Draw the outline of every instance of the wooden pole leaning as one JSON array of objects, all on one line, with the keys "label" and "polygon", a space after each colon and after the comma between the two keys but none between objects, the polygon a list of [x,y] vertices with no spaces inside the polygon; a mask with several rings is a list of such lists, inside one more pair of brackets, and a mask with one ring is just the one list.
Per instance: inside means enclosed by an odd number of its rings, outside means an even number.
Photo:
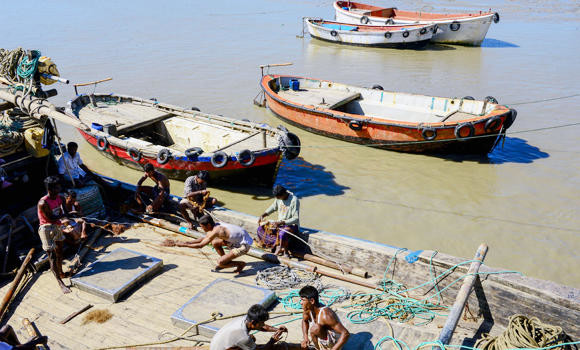
[{"label": "wooden pole leaning", "polygon": [[[24,325],[29,335],[30,336],[34,338],[39,337],[40,335],[37,330],[35,326],[28,318],[24,318],[22,321],[23,327]],[[35,349],[42,350],[46,350],[47,348],[45,345],[41,344],[37,344]]]},{"label": "wooden pole leaning", "polygon": [[34,248],[31,248],[26,257],[22,263],[9,289],[5,295],[0,306],[0,320],[2,319],[7,308],[14,294],[20,283],[26,269],[31,260],[35,250]]},{"label": "wooden pole leaning", "polygon": [[[482,263],[488,251],[488,247],[486,244],[482,243],[479,247],[475,255],[474,260],[471,264],[467,273],[467,276],[464,280],[449,314],[445,324],[439,336],[439,340],[443,345],[447,345],[450,341],[452,337],[461,315],[475,282],[478,277],[477,274]],[[434,350],[440,347],[433,347]]]}]

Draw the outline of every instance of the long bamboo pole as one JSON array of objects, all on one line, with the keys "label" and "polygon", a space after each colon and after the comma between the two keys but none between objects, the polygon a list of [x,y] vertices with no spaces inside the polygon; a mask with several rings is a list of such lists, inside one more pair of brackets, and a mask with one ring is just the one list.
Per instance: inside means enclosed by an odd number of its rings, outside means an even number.
[{"label": "long bamboo pole", "polygon": [[445,324],[439,336],[439,340],[444,345],[448,344],[451,339],[467,300],[477,278],[477,273],[488,251],[488,247],[486,244],[482,243],[478,248],[474,258],[477,261],[472,262],[465,278],[455,300]]},{"label": "long bamboo pole", "polygon": [[5,295],[0,306],[0,320],[2,319],[7,308],[22,278],[27,267],[31,260],[35,250],[34,248],[31,248],[26,257],[22,263],[9,289]]},{"label": "long bamboo pole", "polygon": [[364,278],[368,278],[369,276],[368,272],[358,268],[354,268],[346,264],[341,264],[339,265],[336,263],[311,254],[306,254],[294,253],[294,255],[299,257],[305,260],[315,263],[341,271]]}]

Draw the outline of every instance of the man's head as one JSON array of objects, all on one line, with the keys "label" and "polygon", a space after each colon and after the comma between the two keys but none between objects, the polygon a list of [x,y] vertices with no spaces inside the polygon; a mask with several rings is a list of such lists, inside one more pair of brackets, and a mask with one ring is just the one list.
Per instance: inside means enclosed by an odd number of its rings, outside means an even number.
[{"label": "man's head", "polygon": [[198,222],[199,224],[205,232],[211,231],[215,227],[215,223],[213,219],[210,215],[206,214],[201,217]]},{"label": "man's head", "polygon": [[248,329],[253,330],[261,330],[265,323],[269,318],[269,314],[267,310],[263,306],[259,304],[255,304],[249,308],[247,315],[247,325]]},{"label": "man's head", "polygon": [[273,195],[278,199],[284,200],[285,199],[288,197],[288,191],[284,187],[280,185],[276,185],[273,190]]},{"label": "man's head", "polygon": [[60,179],[56,176],[48,176],[50,177],[45,178],[44,183],[47,191],[50,196],[54,196],[58,195],[61,189],[60,183]]},{"label": "man's head", "polygon": [[146,174],[150,176],[152,176],[155,170],[154,166],[150,163],[147,163],[143,168]]},{"label": "man's head", "polygon": [[299,291],[299,295],[301,299],[301,304],[304,311],[310,311],[315,307],[319,306],[319,295],[318,291],[315,287],[311,286],[305,286]]},{"label": "man's head", "polygon": [[199,172],[197,176],[197,181],[200,185],[201,184],[208,181],[209,177],[209,173],[206,171],[203,170]]},{"label": "man's head", "polygon": [[67,151],[71,157],[73,157],[75,156],[78,149],[78,144],[74,142],[69,142],[67,145]]}]

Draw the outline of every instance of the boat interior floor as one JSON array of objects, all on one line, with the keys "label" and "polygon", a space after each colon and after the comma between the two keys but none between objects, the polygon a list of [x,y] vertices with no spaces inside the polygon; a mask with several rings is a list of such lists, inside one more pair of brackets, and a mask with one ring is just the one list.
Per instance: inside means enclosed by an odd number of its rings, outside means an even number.
[{"label": "boat interior floor", "polygon": [[293,102],[307,106],[312,105],[316,109],[329,109],[356,115],[361,116],[361,118],[373,118],[378,120],[407,122],[416,123],[426,123],[455,122],[476,117],[476,115],[455,110],[451,110],[443,113],[441,111],[431,110],[417,106],[401,104],[392,104],[384,102],[364,99],[359,92],[308,87],[295,91],[290,89],[286,90],[281,90],[277,93],[280,97]]}]

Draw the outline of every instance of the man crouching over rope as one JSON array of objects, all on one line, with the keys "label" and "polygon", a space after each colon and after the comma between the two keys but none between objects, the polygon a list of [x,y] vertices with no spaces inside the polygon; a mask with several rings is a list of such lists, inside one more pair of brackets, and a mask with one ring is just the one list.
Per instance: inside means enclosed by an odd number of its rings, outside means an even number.
[{"label": "man crouching over rope", "polygon": [[[281,185],[276,185],[273,190],[273,194],[276,199],[266,210],[260,217],[258,221],[259,226],[257,231],[257,235],[260,243],[264,246],[269,247],[275,246],[274,254],[279,255],[288,255],[288,246],[290,235],[297,235],[299,232],[299,216],[300,202],[296,196]],[[278,212],[278,221],[268,222],[264,222],[264,218],[276,211]]]},{"label": "man crouching over rope", "polygon": [[[206,233],[205,237],[189,242],[174,241],[169,239],[162,243],[166,246],[188,247],[197,249],[202,248],[206,245],[211,243],[214,248],[220,257],[215,268],[215,271],[231,267],[237,267],[234,272],[241,273],[246,265],[244,261],[232,261],[236,258],[246,254],[250,250],[253,240],[249,234],[241,227],[231,224],[221,222],[216,224],[212,217],[206,214],[200,218],[198,223]],[[222,246],[226,246],[231,250],[226,254]]]},{"label": "man crouching over rope", "polygon": [[307,349],[311,338],[316,349],[331,350],[339,350],[345,345],[350,335],[349,331],[343,326],[335,312],[329,308],[320,304],[318,290],[312,286],[305,286],[299,292],[303,311],[302,328],[303,336],[302,349]]},{"label": "man crouching over rope", "polygon": [[[261,304],[254,304],[248,311],[246,316],[241,318],[236,318],[221,328],[214,336],[211,341],[210,350],[217,350],[236,349],[249,350],[260,349],[264,350],[269,349],[299,349],[298,345],[282,344],[276,344],[281,338],[283,334],[288,332],[287,328],[283,326],[278,328],[270,326],[264,323],[269,319],[269,313]],[[275,332],[265,345],[256,345],[254,336],[249,334],[252,330]]]}]

